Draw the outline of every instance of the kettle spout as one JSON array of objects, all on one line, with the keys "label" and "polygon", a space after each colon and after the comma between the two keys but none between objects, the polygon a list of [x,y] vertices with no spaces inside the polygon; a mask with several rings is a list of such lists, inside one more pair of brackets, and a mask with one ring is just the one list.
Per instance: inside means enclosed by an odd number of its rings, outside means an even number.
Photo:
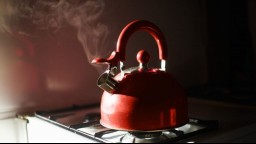
[{"label": "kettle spout", "polygon": [[118,66],[116,65],[118,64],[120,60],[119,53],[115,51],[114,50],[108,58],[96,58],[91,61],[92,64],[107,64],[111,66],[112,67]]},{"label": "kettle spout", "polygon": [[115,92],[117,88],[119,83],[115,80],[114,79],[112,75],[110,73],[106,72],[102,74],[99,78],[97,82],[97,84],[100,88],[109,93],[113,93]]},{"label": "kettle spout", "polygon": [[107,59],[100,58],[97,58],[93,59],[91,63],[94,64],[108,64],[109,63]]}]

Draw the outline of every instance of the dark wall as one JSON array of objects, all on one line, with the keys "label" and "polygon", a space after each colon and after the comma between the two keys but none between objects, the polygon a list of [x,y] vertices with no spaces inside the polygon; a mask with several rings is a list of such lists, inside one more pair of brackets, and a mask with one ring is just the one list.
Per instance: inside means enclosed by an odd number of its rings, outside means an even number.
[{"label": "dark wall", "polygon": [[206,48],[207,52],[208,74],[208,81],[206,86],[198,91],[200,93],[193,93],[196,95],[203,95],[203,97],[207,98],[211,97],[217,99],[226,99],[230,100],[232,99],[241,100],[241,101],[245,100],[249,102],[253,98],[254,100],[255,90],[255,49],[254,42],[255,44],[254,32],[255,26],[251,23],[255,21],[255,14],[252,9],[256,5],[252,1],[240,0],[228,0],[218,1],[208,0],[205,4],[206,8],[207,30],[207,44]]}]

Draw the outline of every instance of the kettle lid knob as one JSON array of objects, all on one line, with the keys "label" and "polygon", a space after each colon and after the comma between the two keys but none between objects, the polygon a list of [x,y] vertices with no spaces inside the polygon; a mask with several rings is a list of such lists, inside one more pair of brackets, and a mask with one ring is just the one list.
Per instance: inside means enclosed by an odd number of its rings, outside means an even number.
[{"label": "kettle lid knob", "polygon": [[136,57],[138,62],[144,64],[148,63],[150,58],[150,56],[148,52],[144,50],[140,50],[137,54],[137,56]]}]

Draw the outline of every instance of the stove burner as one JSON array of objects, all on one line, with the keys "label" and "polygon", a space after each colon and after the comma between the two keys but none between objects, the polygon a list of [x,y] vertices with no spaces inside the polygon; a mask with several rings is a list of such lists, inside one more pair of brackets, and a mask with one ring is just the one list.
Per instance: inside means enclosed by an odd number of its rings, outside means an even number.
[{"label": "stove burner", "polygon": [[167,140],[167,137],[161,132],[129,132],[121,138],[121,142],[128,143],[155,143]]},{"label": "stove burner", "polygon": [[84,119],[86,120],[84,121],[85,123],[89,122],[98,121],[100,120],[100,113],[88,113],[90,114],[86,114]]}]

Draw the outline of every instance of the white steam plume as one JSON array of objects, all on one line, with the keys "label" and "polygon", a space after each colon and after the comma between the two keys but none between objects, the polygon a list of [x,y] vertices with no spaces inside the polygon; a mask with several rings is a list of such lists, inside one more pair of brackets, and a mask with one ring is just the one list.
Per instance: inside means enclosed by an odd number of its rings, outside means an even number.
[{"label": "white steam plume", "polygon": [[36,36],[36,30],[31,28],[33,25],[36,29],[47,30],[56,33],[64,27],[69,25],[77,29],[77,37],[83,46],[86,53],[87,58],[90,63],[93,58],[100,57],[100,55],[107,51],[106,48],[104,51],[104,43],[108,34],[108,27],[100,22],[99,18],[102,14],[104,10],[105,4],[103,0],[0,0],[0,32],[11,32],[14,30],[29,36]]}]

